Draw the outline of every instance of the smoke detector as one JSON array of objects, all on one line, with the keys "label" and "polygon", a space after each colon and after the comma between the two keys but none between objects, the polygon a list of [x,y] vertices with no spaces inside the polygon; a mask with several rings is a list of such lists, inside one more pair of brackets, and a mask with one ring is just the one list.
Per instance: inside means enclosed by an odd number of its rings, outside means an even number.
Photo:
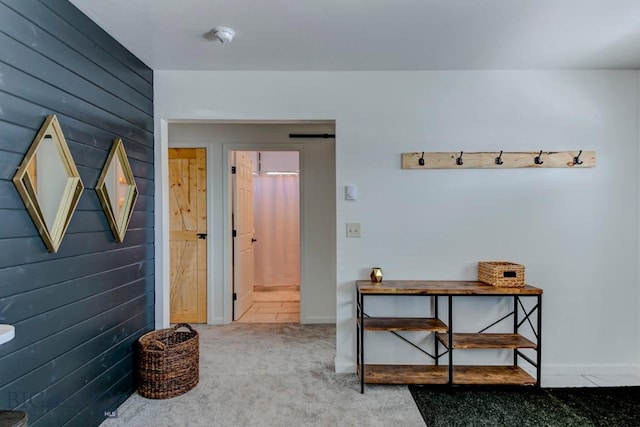
[{"label": "smoke detector", "polygon": [[227,27],[219,27],[214,27],[211,31],[213,38],[223,43],[231,43],[235,35],[235,31]]}]

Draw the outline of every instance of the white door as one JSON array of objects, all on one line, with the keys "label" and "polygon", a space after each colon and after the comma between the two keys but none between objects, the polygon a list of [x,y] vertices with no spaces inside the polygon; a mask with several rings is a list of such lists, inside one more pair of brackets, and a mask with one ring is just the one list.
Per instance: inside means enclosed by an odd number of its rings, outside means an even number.
[{"label": "white door", "polygon": [[233,248],[234,255],[233,264],[234,311],[233,320],[237,320],[253,305],[254,259],[253,243],[254,233],[253,208],[253,186],[252,163],[246,152],[235,152],[235,169],[236,173],[232,175],[233,189],[233,226],[235,233]]}]

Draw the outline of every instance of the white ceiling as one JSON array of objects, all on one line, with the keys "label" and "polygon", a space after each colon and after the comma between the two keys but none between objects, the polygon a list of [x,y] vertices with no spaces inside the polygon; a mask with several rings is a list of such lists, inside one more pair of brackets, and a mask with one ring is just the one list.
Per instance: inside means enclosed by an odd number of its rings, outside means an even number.
[{"label": "white ceiling", "polygon": [[[640,0],[108,0],[72,0],[70,1],[154,70],[385,70],[605,68],[640,69]],[[215,26],[229,26],[238,34],[230,45],[204,39],[202,35]]]}]

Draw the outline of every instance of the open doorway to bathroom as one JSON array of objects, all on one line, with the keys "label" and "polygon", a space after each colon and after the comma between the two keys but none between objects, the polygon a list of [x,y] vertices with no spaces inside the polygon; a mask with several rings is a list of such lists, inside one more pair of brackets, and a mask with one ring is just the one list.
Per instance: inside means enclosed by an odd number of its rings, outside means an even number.
[{"label": "open doorway to bathroom", "polygon": [[[300,160],[298,151],[234,151],[231,155],[235,171],[233,197],[242,198],[242,193],[239,189],[244,183],[251,188],[245,193],[252,193],[244,204],[232,203],[234,207],[232,218],[234,230],[244,227],[248,232],[246,243],[241,242],[241,232],[234,240],[234,270],[241,267],[242,273],[234,271],[234,294],[238,294],[234,310],[234,317],[238,322],[255,323],[300,322],[300,187]],[[241,176],[241,166],[250,164],[251,177]],[[235,246],[247,245],[246,250]],[[245,212],[249,203],[251,212]],[[251,281],[248,286],[241,281]]]}]

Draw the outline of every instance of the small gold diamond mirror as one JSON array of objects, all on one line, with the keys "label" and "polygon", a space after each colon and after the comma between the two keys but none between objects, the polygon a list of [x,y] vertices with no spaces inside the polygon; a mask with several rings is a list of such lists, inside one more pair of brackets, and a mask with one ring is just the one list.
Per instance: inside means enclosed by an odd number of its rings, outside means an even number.
[{"label": "small gold diamond mirror", "polygon": [[138,194],[136,183],[121,139],[117,137],[114,141],[103,170],[97,184],[96,189],[98,196],[106,215],[108,221],[117,242],[123,242]]},{"label": "small gold diamond mirror", "polygon": [[55,115],[49,115],[46,119],[26,154],[13,179],[15,185],[49,252],[57,252],[84,187],[60,126]]}]

